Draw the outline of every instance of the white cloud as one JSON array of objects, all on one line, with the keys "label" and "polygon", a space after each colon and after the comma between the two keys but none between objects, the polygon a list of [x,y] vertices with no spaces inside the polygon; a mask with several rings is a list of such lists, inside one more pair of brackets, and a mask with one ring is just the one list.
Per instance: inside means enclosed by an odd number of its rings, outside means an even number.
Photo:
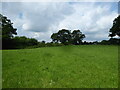
[{"label": "white cloud", "polygon": [[22,27],[24,30],[28,30],[32,28],[29,26],[32,26],[28,23],[24,24],[23,23]]},{"label": "white cloud", "polygon": [[2,2],[118,2],[120,0],[2,0]]},{"label": "white cloud", "polygon": [[6,16],[11,19],[14,24],[15,25],[13,26],[18,28],[18,35],[25,35],[29,37],[33,37],[39,40],[43,40],[50,41],[50,36],[53,32],[57,32],[59,30],[64,28],[72,30],[76,29],[80,29],[86,35],[86,39],[85,40],[89,41],[96,40],[100,40],[107,39],[108,37],[108,33],[109,29],[112,25],[112,23],[115,17],[117,17],[117,12],[111,10],[111,8],[113,4],[111,3],[104,3],[86,2],[70,2],[72,3],[66,2],[58,2],[50,2],[34,3],[22,2],[12,3],[8,2],[10,3],[3,3],[3,14]]},{"label": "white cloud", "polygon": [[[70,8],[72,7],[64,3],[26,3],[28,4],[24,3],[23,4],[24,8],[25,7],[23,11],[23,15],[24,15],[26,20],[30,22],[25,22],[23,27],[26,26],[30,28],[26,28],[24,29],[30,30],[36,32],[46,32],[50,30],[52,30],[53,25],[54,26],[57,26],[64,18],[72,13],[73,9],[74,8]],[[65,11],[66,10],[68,11]]]},{"label": "white cloud", "polygon": [[59,26],[59,30],[60,29],[63,27],[68,28],[73,30],[76,29],[80,29],[84,34],[85,32],[86,38],[85,40],[89,41],[98,40],[108,39],[108,33],[110,28],[111,28],[114,18],[118,16],[117,12],[113,11],[111,11],[111,5],[109,3],[104,4],[88,3],[83,3],[81,4],[77,3],[79,4],[74,4],[73,8],[74,7],[76,11],[76,12],[70,16],[69,16],[65,19],[64,19]]}]

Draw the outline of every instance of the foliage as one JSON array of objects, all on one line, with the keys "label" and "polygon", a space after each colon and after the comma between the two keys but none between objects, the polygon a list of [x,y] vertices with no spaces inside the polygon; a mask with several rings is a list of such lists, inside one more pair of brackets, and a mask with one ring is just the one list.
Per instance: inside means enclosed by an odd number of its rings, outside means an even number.
[{"label": "foliage", "polygon": [[28,46],[31,46],[38,45],[38,41],[36,39],[32,38],[28,38],[24,36],[19,37],[17,36],[13,38],[14,49],[15,48],[24,48]]},{"label": "foliage", "polygon": [[109,45],[110,44],[108,40],[103,40],[98,44]]},{"label": "foliage", "polygon": [[2,29],[2,37],[5,38],[12,38],[14,33],[14,35],[17,35],[16,29],[17,30],[15,27],[14,29],[12,24],[13,24],[11,21],[11,20],[4,16],[0,14],[0,19],[1,17],[0,22],[0,26],[2,26],[1,31]]},{"label": "foliage", "polygon": [[108,42],[111,44],[116,45],[120,45],[120,39],[114,38],[110,38]]},{"label": "foliage", "polygon": [[97,41],[89,42],[85,41],[81,44],[84,45],[96,45],[100,43]]},{"label": "foliage", "polygon": [[111,38],[108,40],[103,40],[98,44],[109,45],[120,45],[120,39],[115,38]]},{"label": "foliage", "polygon": [[74,30],[71,35],[72,35],[72,43],[76,45],[79,44],[77,45],[82,44],[83,37],[84,39],[85,37],[84,33],[83,35],[82,32],[79,30]]},{"label": "foliage", "polygon": [[112,37],[116,36],[116,35],[120,37],[120,14],[118,17],[114,19],[112,28],[111,28],[109,32],[110,32],[109,36]]},{"label": "foliage", "polygon": [[2,31],[2,48],[5,49],[9,49],[22,48],[26,48],[28,46],[34,46],[38,44],[38,41],[36,39],[32,38],[28,38],[24,36],[18,37],[20,36],[13,37],[13,35],[17,35],[16,29],[17,30],[15,27],[14,29],[12,24],[14,24],[10,21],[12,20],[10,20],[6,17],[0,14],[0,34]]},{"label": "foliage", "polygon": [[3,46],[2,44],[3,47],[1,48],[12,48],[12,44],[13,46],[12,41],[13,35],[17,35],[16,29],[17,30],[15,27],[14,29],[12,24],[13,24],[11,21],[11,20],[4,16],[0,14],[0,32],[2,32],[2,42]]},{"label": "foliage", "polygon": [[63,29],[61,30],[59,30],[58,33],[58,41],[59,41],[64,44],[66,45],[70,43],[71,38],[71,34],[69,30]]},{"label": "foliage", "polygon": [[59,30],[58,33],[53,33],[51,36],[52,41],[55,42],[60,42],[65,45],[72,44],[76,44],[74,45],[78,44],[82,44],[81,43],[83,39],[84,37],[85,39],[85,35],[83,34],[82,33],[80,30],[74,30],[71,34],[71,31],[70,30],[62,29],[63,30]]},{"label": "foliage", "polygon": [[58,34],[59,33],[54,33],[51,35],[51,40],[52,38],[53,42],[58,42],[58,37],[59,39]]}]

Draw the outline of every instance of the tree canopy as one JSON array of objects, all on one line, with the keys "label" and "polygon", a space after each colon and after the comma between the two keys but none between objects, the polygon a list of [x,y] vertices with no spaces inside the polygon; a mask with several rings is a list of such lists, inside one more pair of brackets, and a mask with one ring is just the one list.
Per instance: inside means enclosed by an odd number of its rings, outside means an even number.
[{"label": "tree canopy", "polygon": [[11,20],[4,16],[0,14],[0,19],[1,17],[0,22],[0,26],[2,26],[1,31],[2,29],[2,37],[5,38],[12,38],[14,33],[15,36],[16,34],[17,36],[17,34],[16,30],[18,29],[14,28],[12,24],[13,24],[11,21]]},{"label": "tree canopy", "polygon": [[0,14],[0,25],[1,29],[0,27],[0,32],[2,32],[2,48],[11,48],[12,46],[12,41],[13,35],[17,35],[17,34],[16,30],[18,29],[14,28],[12,24],[13,24],[11,21],[11,20],[4,16]]},{"label": "tree canopy", "polygon": [[83,39],[85,38],[85,35],[83,34],[82,33],[80,30],[74,30],[71,35],[72,35],[72,43],[76,45],[77,44],[81,44]]},{"label": "tree canopy", "polygon": [[59,30],[57,33],[53,33],[51,36],[52,41],[55,42],[60,42],[65,45],[70,44],[76,44],[74,45],[78,44],[82,44],[81,43],[83,39],[84,37],[85,39],[85,35],[83,34],[82,33],[80,30],[74,30],[71,34],[71,31],[70,30],[62,29],[63,30]]},{"label": "tree canopy", "polygon": [[110,32],[109,36],[112,37],[116,36],[116,35],[120,37],[120,14],[118,17],[114,19],[112,28],[111,28],[109,32]]}]

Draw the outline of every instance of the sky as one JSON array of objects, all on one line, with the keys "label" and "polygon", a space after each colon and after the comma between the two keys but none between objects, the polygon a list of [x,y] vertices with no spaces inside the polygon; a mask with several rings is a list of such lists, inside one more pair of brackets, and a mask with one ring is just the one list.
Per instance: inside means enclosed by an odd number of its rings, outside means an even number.
[{"label": "sky", "polygon": [[1,13],[5,16],[7,16],[13,23],[13,25],[16,29],[17,27],[17,36],[25,36],[31,38],[35,38],[40,41],[44,41],[42,40],[49,42],[51,41],[50,37],[52,33],[55,33],[62,29],[67,29],[72,31],[80,29],[79,30],[86,35],[85,41],[96,41],[107,40],[109,39],[108,34],[109,36],[109,30],[112,26],[113,24],[113,20],[117,17],[118,13],[118,3],[116,2],[2,2],[2,10],[0,13]]}]

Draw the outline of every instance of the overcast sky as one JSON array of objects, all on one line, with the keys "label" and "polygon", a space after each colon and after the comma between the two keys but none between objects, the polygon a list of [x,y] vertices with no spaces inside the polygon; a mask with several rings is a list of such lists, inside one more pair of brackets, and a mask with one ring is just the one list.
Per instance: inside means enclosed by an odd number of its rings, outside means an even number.
[{"label": "overcast sky", "polygon": [[86,36],[87,37],[83,40],[90,41],[100,41],[106,39],[108,39],[109,30],[112,26],[114,18],[116,18],[118,14],[118,3],[116,2],[35,2],[37,3],[29,2],[5,2],[3,3],[2,1],[2,14],[6,16],[13,22],[13,26],[18,29],[17,30],[18,36],[25,36],[35,38],[40,41],[44,40],[49,42],[50,41],[51,41],[50,37],[52,33],[58,32],[58,30],[63,29],[75,30],[78,29],[82,31]]}]

